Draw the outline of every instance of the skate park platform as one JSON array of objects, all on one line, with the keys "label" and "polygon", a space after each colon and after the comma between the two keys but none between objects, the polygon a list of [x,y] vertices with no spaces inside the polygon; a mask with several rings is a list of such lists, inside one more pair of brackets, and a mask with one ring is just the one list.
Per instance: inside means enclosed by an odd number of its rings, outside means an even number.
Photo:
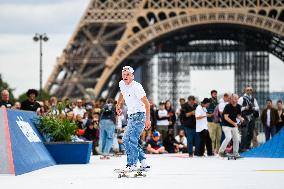
[{"label": "skate park platform", "polygon": [[241,156],[244,157],[266,158],[284,158],[284,128],[282,128],[273,138],[256,148],[253,149],[247,152],[242,153]]},{"label": "skate park platform", "polygon": [[146,173],[148,175],[144,178],[119,178],[113,169],[125,167],[126,160],[126,156],[116,157],[111,157],[110,160],[100,160],[99,156],[92,156],[90,164],[78,165],[58,165],[45,168],[15,177],[11,176],[0,176],[0,187],[6,189],[10,188],[33,189],[49,189],[66,188],[70,189],[87,188],[93,187],[98,188],[109,188],[126,189],[130,188],[141,189],[160,188],[164,189],[180,187],[186,188],[213,189],[265,189],[269,188],[276,189],[284,189],[284,184],[283,180],[284,176],[284,159],[278,158],[244,158],[237,160],[227,160],[226,158],[210,157],[198,158],[200,157],[187,158],[188,154],[164,154],[160,155],[147,155],[147,159],[148,163],[151,167],[151,171]]},{"label": "skate park platform", "polygon": [[49,166],[55,165],[55,162],[45,147],[40,136],[35,127],[34,122],[36,116],[35,112],[21,111],[2,108],[0,110],[0,174],[18,175],[33,171],[42,168]]}]

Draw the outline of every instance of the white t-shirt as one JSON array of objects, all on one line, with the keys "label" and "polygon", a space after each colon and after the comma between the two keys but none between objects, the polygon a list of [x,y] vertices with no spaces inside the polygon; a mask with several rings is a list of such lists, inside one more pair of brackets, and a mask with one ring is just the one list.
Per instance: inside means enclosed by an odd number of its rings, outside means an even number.
[{"label": "white t-shirt", "polygon": [[[205,129],[208,130],[208,126],[207,117],[204,117],[204,118],[197,120],[196,118],[196,132],[200,132]],[[207,110],[208,109],[204,108],[200,105],[198,105],[195,111],[195,117],[206,116]]]},{"label": "white t-shirt", "polygon": [[181,143],[185,146],[187,146],[187,138],[185,137],[182,138],[182,142],[180,137],[178,134],[175,138],[175,140],[179,143]]},{"label": "white t-shirt", "polygon": [[79,108],[77,105],[73,110],[73,111],[75,118],[78,114],[81,115],[82,119],[83,117],[85,112],[86,112],[85,108]]},{"label": "white t-shirt", "polygon": [[143,103],[141,99],[145,96],[146,96],[146,94],[141,84],[135,81],[133,81],[128,85],[127,86],[123,80],[122,79],[119,83],[119,87],[120,89],[126,104],[128,109],[127,113],[128,115],[133,114],[139,112],[146,112],[144,103]]},{"label": "white t-shirt", "polygon": [[266,123],[268,127],[270,127],[271,117],[270,116],[271,110],[269,109],[267,109],[267,116]]},{"label": "white t-shirt", "polygon": [[[168,126],[169,124],[169,123],[168,119],[164,119],[162,120],[157,120],[157,123],[155,123],[159,126]],[[163,109],[165,110],[158,110],[158,116],[161,117],[166,117],[168,114],[167,110]]]}]

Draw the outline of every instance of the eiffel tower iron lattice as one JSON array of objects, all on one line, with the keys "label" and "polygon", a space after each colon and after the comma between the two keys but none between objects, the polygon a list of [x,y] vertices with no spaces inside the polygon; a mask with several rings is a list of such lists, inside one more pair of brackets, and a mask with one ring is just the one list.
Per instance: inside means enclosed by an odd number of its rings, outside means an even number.
[{"label": "eiffel tower iron lattice", "polygon": [[[228,51],[233,52],[237,55],[233,62],[227,63],[225,56],[219,61],[207,62],[193,61],[190,69],[210,69],[223,68],[227,66],[235,68],[235,91],[240,93],[245,84],[253,84],[257,91],[262,92],[262,98],[269,92],[269,66],[268,53],[273,54],[284,62],[284,2],[280,0],[91,0],[75,31],[60,57],[57,59],[57,63],[45,86],[45,90],[62,97],[80,97],[92,94],[97,98],[110,96],[114,97],[117,91],[117,83],[120,77],[120,68],[127,63],[136,68],[148,64],[156,53],[177,53],[182,52],[211,53],[218,52],[223,53]],[[149,84],[152,78],[149,74],[143,73],[145,82]],[[257,78],[250,78],[250,72]],[[222,41],[217,44],[213,42]]]}]

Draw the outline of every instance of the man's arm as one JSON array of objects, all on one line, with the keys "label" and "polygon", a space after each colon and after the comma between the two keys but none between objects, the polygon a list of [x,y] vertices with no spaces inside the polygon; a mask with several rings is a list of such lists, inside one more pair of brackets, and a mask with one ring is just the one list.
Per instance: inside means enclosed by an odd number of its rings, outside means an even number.
[{"label": "man's arm", "polygon": [[122,112],[121,107],[122,103],[124,103],[124,99],[122,93],[120,93],[117,101],[116,107],[116,111],[117,115],[121,115]]},{"label": "man's arm", "polygon": [[142,98],[141,99],[145,106],[146,112],[146,121],[145,123],[147,131],[149,128],[150,130],[151,125],[150,116],[150,104],[146,96],[145,96]]}]

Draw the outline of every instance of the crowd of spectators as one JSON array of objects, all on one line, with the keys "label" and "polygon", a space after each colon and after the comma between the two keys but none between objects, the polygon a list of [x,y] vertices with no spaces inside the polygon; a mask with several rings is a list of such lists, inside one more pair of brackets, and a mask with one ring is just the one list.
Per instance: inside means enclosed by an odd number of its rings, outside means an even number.
[{"label": "crowd of spectators", "polygon": [[[222,141],[225,146],[225,152],[231,153],[233,147],[234,133],[225,127],[232,123],[227,119],[228,117],[235,123],[237,127],[234,131],[240,133],[237,143],[240,147],[240,151],[246,151],[257,146],[257,129],[255,126],[255,120],[259,117],[264,127],[266,139],[267,141],[276,134],[284,126],[284,111],[282,107],[282,100],[278,101],[275,109],[268,98],[266,108],[260,113],[257,101],[253,96],[251,87],[247,87],[243,96],[234,98],[240,107],[240,119],[236,116],[231,116],[230,111],[232,111],[228,105],[232,103],[232,94],[225,93],[221,99],[217,98],[218,94],[216,90],[211,90],[211,98],[205,98],[199,103],[194,96],[189,96],[187,99],[181,98],[177,106],[173,107],[171,101],[161,102],[157,105],[150,101],[151,107],[151,129],[143,132],[139,145],[142,145],[144,150],[148,153],[154,154],[169,153],[188,153],[189,157],[198,156],[211,156],[220,154],[220,148]],[[3,90],[1,93],[0,107],[33,111],[42,116],[49,114],[63,116],[75,122],[78,128],[78,132],[76,134],[80,139],[93,141],[93,154],[101,154],[101,159],[109,159],[110,154],[120,155],[124,153],[124,148],[122,144],[123,131],[127,128],[127,106],[122,107],[123,112],[120,116],[116,116],[115,109],[115,101],[112,99],[101,100],[71,99],[58,99],[54,96],[47,100],[41,101],[37,101],[38,91],[30,88],[26,93],[27,101],[11,103],[8,90]]]}]

